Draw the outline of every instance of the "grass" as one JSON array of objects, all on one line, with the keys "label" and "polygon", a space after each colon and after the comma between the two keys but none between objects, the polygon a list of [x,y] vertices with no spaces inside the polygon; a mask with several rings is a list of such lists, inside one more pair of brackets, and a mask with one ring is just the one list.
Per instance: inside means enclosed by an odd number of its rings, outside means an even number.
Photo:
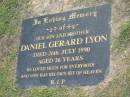
[{"label": "grass", "polygon": [[68,88],[51,88],[47,89],[36,89],[30,90],[30,92],[28,96],[29,97],[86,97],[84,92],[77,88],[72,88],[74,89]]},{"label": "grass", "polygon": [[95,96],[93,97],[130,97],[130,75],[129,77],[130,73],[129,69],[128,69],[124,72],[122,72],[117,76],[113,79],[114,80],[109,83],[109,84],[104,90],[99,92],[100,89],[97,89],[95,93]]},{"label": "grass", "polygon": [[[74,91],[78,94],[77,95],[73,94],[73,95],[70,93],[69,95],[70,90],[65,88],[58,88],[40,89],[36,89],[24,90],[16,88],[15,81],[15,76],[16,62],[17,48],[13,49],[13,47],[9,54],[4,58],[4,62],[0,63],[0,97],[84,97],[82,91],[81,91],[77,89]],[[19,13],[20,10],[19,1],[23,1],[21,0],[0,0],[0,36],[4,35],[8,35],[8,36],[12,35],[16,35],[18,22],[18,19],[20,15]],[[23,2],[25,2],[24,0]],[[3,47],[2,49],[4,49]],[[71,94],[72,96],[70,96]],[[79,92],[81,93],[78,93]]]},{"label": "grass", "polygon": [[18,22],[16,22],[19,15],[19,3],[18,5],[19,0],[0,0],[0,36],[4,34],[9,35],[11,35],[15,34],[17,29],[16,30],[17,23]]},{"label": "grass", "polygon": [[[15,81],[15,70],[16,66],[14,62],[16,62],[17,48],[13,49],[12,47],[12,49],[8,55],[4,58],[4,62],[0,63],[0,97],[86,97],[84,92],[81,89],[77,88],[73,89],[63,88],[58,88],[40,89],[36,89],[24,90],[16,88]],[[17,22],[20,14],[19,9],[19,1],[21,0],[0,0],[0,36],[3,35],[15,35],[17,31]],[[130,68],[128,68],[126,72],[118,76],[110,83],[108,87],[107,87],[102,91],[99,92],[99,90],[95,91],[95,96],[92,97],[129,97],[130,95]],[[115,44],[117,49],[118,48],[125,47],[130,39],[130,20],[122,25],[120,34]],[[79,0],[80,3],[81,0]],[[91,97],[90,95],[89,97]]]},{"label": "grass", "polygon": [[[11,71],[13,70],[17,67],[15,66],[16,62],[14,65],[14,61],[16,61],[17,49],[15,49],[11,51],[7,56],[4,63],[0,66],[0,72],[1,70],[0,75],[0,97],[85,97],[84,94],[84,92],[79,89],[73,89],[61,88],[57,88],[41,89],[34,89],[24,90],[16,88],[15,81],[15,71]],[[74,93],[74,94],[71,93],[75,92]]]},{"label": "grass", "polygon": [[15,67],[13,63],[12,65],[12,63],[16,57],[16,50],[14,50],[9,54],[8,55],[4,63],[0,65],[2,65],[0,68],[0,72],[1,70],[0,75],[0,97],[18,97],[16,96],[18,92],[16,89],[14,84],[15,84],[13,79],[12,81],[12,77],[11,72],[13,71],[11,71],[13,67]]},{"label": "grass", "polygon": [[119,37],[117,39],[114,44],[114,48],[120,49],[125,48],[127,44],[130,40],[130,21],[128,21],[123,24],[122,25],[120,29],[121,29]]},{"label": "grass", "polygon": [[[0,97],[87,97],[83,91],[81,89],[77,88],[58,88],[40,89],[37,88],[26,90],[19,89],[15,87],[15,72],[13,71],[16,67],[14,63],[15,60],[16,62],[17,49],[15,49],[11,51],[6,58],[4,63],[0,67]],[[98,90],[93,93],[96,94],[92,97],[129,97],[130,91],[130,65],[129,67],[126,71],[121,73],[117,76],[114,79],[103,91],[100,91],[100,89],[96,89]],[[93,96],[88,96],[91,97]]]},{"label": "grass", "polygon": [[61,88],[57,88],[41,89],[37,88],[26,90],[16,88],[15,79],[15,71],[13,71],[16,67],[15,63],[16,65],[17,50],[19,49],[14,49],[11,51],[10,52],[5,59],[3,64],[1,64],[0,69],[1,73],[0,71],[0,97],[87,97],[84,94],[84,92],[77,88],[75,89]]}]

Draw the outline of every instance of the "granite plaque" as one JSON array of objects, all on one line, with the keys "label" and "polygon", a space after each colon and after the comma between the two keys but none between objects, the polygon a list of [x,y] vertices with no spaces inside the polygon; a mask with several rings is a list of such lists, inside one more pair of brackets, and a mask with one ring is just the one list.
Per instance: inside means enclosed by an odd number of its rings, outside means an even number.
[{"label": "granite plaque", "polygon": [[110,55],[110,36],[111,28],[110,30],[111,10],[111,6],[108,4],[98,6],[80,9],[70,11],[61,13],[47,15],[33,18],[27,19],[23,21],[21,38],[20,39],[20,44],[18,58],[17,66],[16,81],[18,87],[22,88],[26,88],[36,86],[45,86],[49,87],[54,86],[80,86],[95,85],[104,80],[108,72]]}]

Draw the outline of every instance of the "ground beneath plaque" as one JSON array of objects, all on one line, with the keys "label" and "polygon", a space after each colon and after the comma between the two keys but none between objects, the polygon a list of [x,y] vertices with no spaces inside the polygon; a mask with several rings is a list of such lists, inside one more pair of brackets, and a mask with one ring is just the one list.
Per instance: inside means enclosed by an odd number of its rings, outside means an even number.
[{"label": "ground beneath plaque", "polygon": [[[55,88],[45,89],[40,89],[22,90],[15,88],[15,80],[16,58],[18,47],[19,41],[20,23],[19,23],[23,18],[27,18],[35,16],[44,15],[50,13],[54,13],[75,9],[81,7],[92,6],[98,4],[100,4],[103,0],[82,1],[83,0],[70,0],[72,1],[67,0],[63,1],[64,0],[31,0],[27,2],[25,1],[19,0],[18,4],[23,6],[22,9],[19,7],[17,8],[16,3],[14,3],[18,0],[13,0],[8,4],[13,4],[8,8],[11,9],[10,12],[16,12],[16,10],[19,10],[21,15],[17,17],[15,16],[17,15],[11,13],[6,16],[1,15],[0,19],[2,20],[6,20],[8,15],[10,16],[13,21],[13,22],[9,19],[3,23],[4,22],[0,22],[0,28],[5,29],[0,31],[0,46],[1,44],[0,51],[0,58],[1,56],[0,63],[0,96],[3,97],[63,97],[116,97],[129,97],[130,95],[130,45],[130,39],[129,41],[130,35],[130,22],[126,22],[129,20],[130,12],[130,0],[104,0],[109,2],[112,3],[113,11],[112,16],[112,36],[111,57],[111,66],[109,75],[107,79],[103,82],[96,86],[88,87],[74,88],[76,89],[68,88],[70,89],[66,88],[58,89],[60,88],[53,89]],[[9,2],[9,0],[5,0],[5,1],[0,2],[0,4],[7,5],[1,8],[3,14],[7,14],[8,12],[6,6],[10,6],[6,3],[4,2]],[[10,22],[11,27],[7,26],[7,22],[9,24]],[[10,28],[14,27],[16,29],[15,30]],[[6,33],[12,31],[14,33]],[[12,18],[13,15],[13,20]]]}]

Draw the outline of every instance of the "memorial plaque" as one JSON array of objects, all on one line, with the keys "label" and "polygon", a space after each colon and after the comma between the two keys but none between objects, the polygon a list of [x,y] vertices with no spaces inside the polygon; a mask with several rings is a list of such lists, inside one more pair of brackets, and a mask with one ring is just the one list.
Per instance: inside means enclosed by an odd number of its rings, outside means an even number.
[{"label": "memorial plaque", "polygon": [[47,87],[54,86],[80,86],[95,85],[104,80],[108,72],[110,52],[110,31],[111,7],[109,4],[105,4],[99,6],[81,9],[60,13],[42,16],[24,20],[22,27],[22,33],[20,41],[20,45],[19,49],[17,71],[17,86],[21,88],[25,88],[35,86],[49,86]]}]

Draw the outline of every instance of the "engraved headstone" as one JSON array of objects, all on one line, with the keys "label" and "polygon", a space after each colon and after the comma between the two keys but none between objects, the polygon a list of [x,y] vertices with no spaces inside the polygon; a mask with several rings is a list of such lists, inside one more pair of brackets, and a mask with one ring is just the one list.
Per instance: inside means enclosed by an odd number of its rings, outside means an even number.
[{"label": "engraved headstone", "polygon": [[111,11],[111,7],[109,4],[105,4],[99,6],[81,9],[55,14],[48,15],[27,19],[23,21],[21,39],[19,50],[17,66],[17,86],[21,88],[25,88],[35,86],[73,86],[78,86],[95,85],[104,80],[108,72],[110,52],[110,34],[111,30],[110,27]]}]

